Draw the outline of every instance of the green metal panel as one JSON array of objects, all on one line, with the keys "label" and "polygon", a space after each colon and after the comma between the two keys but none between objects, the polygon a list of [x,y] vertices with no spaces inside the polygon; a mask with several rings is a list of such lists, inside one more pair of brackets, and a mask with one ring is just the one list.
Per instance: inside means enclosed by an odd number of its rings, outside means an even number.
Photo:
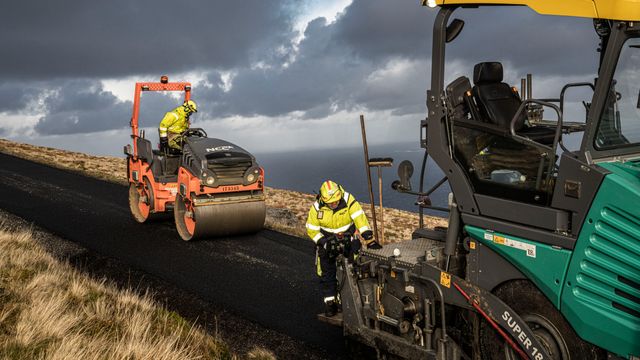
[{"label": "green metal panel", "polygon": [[536,285],[555,306],[559,308],[562,285],[571,254],[569,250],[556,248],[529,240],[471,226],[465,226],[465,230],[470,234],[472,238],[480,242],[495,251],[511,263]]},{"label": "green metal panel", "polygon": [[612,172],[605,177],[588,213],[570,262],[561,299],[561,311],[582,338],[621,356],[640,356],[640,164],[629,162],[624,164],[616,162],[599,165]]}]

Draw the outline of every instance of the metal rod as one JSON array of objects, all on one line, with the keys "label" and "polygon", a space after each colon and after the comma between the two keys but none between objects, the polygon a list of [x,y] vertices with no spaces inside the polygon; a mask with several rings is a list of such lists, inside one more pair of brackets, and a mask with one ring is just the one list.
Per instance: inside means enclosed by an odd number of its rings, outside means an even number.
[{"label": "metal rod", "polygon": [[[419,188],[419,192],[422,193],[424,188],[424,180],[426,167],[428,156],[428,149],[425,149],[425,153],[424,154],[421,168],[420,181]],[[419,228],[423,228],[424,226],[424,211],[422,207],[419,207]]]},{"label": "metal rod", "polygon": [[542,153],[540,156],[539,166],[538,167],[536,179],[535,190],[540,191],[544,166],[544,162],[546,157],[545,154],[547,153]]},{"label": "metal rod", "polygon": [[385,243],[384,220],[384,216],[383,201],[382,203],[383,197],[382,193],[383,189],[382,185],[382,180],[381,167],[377,166],[378,179],[379,185],[379,195],[380,217],[380,235],[381,245]]},{"label": "metal rod", "polygon": [[378,234],[377,225],[376,215],[375,210],[374,197],[372,187],[372,183],[369,164],[368,146],[367,143],[365,125],[364,119],[364,115],[360,114],[360,121],[362,137],[364,153],[364,160],[368,183],[368,187],[371,207],[371,211],[373,220],[374,234],[376,240],[380,241]]},{"label": "metal rod", "polygon": [[441,186],[444,183],[449,179],[445,176],[427,191],[426,194],[428,196]]}]

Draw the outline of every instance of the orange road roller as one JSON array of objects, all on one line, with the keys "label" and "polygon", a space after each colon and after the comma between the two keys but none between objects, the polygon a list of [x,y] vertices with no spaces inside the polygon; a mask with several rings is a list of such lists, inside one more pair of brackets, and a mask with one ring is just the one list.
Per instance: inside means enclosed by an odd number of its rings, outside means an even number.
[{"label": "orange road roller", "polygon": [[165,75],[159,82],[136,83],[132,117],[130,123],[132,131],[131,137],[133,145],[125,145],[124,152],[127,157],[127,169],[129,184],[129,206],[134,219],[140,223],[146,222],[155,215],[173,211],[177,231],[181,238],[187,241],[197,238],[232,235],[257,232],[263,228],[266,212],[264,189],[264,171],[258,164],[254,156],[242,148],[227,141],[208,137],[205,129],[191,128],[181,134],[182,151],[168,148],[153,150],[151,141],[145,138],[145,131],[138,129],[140,98],[142,91],[179,91],[184,93],[184,101],[189,101],[191,93],[191,85],[187,82],[169,82]]}]

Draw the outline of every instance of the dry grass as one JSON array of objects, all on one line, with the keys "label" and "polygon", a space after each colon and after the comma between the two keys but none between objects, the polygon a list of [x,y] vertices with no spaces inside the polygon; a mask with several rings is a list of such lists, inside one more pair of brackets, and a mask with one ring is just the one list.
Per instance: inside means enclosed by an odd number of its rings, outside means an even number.
[{"label": "dry grass", "polygon": [[[149,295],[140,296],[130,290],[122,291],[109,284],[91,279],[66,264],[57,261],[37,244],[30,229],[9,230],[0,223],[0,310],[0,359],[224,359],[237,359],[220,339],[207,334],[204,330],[187,322],[177,314],[169,311],[155,302]],[[254,349],[245,356],[251,359],[274,359],[272,353],[263,349]]]},{"label": "dry grass", "polygon": [[[92,156],[86,154],[18,143],[0,139],[0,152],[9,154],[60,168],[77,172],[104,180],[127,185],[126,164],[125,158]],[[305,223],[309,208],[314,200],[314,195],[289,190],[285,190],[266,187],[268,213],[265,226],[270,229],[296,236],[306,237]],[[397,209],[385,208],[385,235],[388,240],[394,242],[410,239],[412,231],[418,226],[418,214]],[[425,223],[427,227],[446,226],[446,219],[435,217],[425,216]],[[370,205],[361,202],[361,203],[371,221]]]}]

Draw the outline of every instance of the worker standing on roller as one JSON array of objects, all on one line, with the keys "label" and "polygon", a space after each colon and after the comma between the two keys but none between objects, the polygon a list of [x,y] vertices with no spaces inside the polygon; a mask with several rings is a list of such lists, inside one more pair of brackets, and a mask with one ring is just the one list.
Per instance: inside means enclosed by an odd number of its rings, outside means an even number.
[{"label": "worker standing on roller", "polygon": [[[338,237],[342,238],[343,234],[356,234],[357,230],[364,240],[369,240],[373,239],[373,233],[370,229],[367,218],[361,206],[352,195],[345,191],[342,187],[331,180],[327,180],[321,186],[320,193],[310,209],[306,225],[308,235],[316,245],[316,267],[324,300],[326,317],[335,315],[338,309],[338,304],[336,299],[337,291],[336,266],[336,255],[330,251],[331,241]],[[361,247],[358,237],[354,236],[349,247],[348,256],[356,255]],[[368,247],[380,246],[376,243]]]},{"label": "worker standing on roller", "polygon": [[180,135],[189,128],[190,122],[189,118],[191,114],[197,112],[197,104],[192,100],[188,100],[173,110],[166,113],[159,125],[160,146],[161,150],[171,148],[171,149],[182,150],[182,145]]}]

